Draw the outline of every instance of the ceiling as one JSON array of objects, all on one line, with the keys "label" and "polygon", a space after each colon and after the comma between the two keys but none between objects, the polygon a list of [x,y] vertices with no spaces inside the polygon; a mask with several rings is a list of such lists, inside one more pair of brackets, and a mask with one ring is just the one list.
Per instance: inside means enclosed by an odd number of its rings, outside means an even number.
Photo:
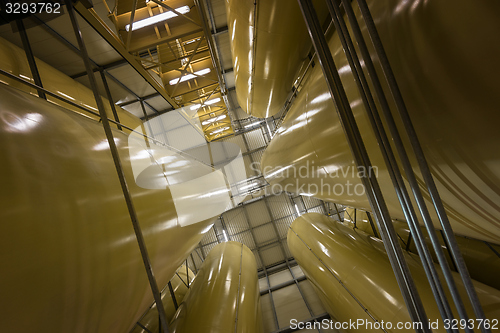
[{"label": "ceiling", "polygon": [[[106,73],[113,102],[141,119],[149,118],[182,106],[196,111],[193,116],[199,119],[208,141],[233,134],[240,129],[236,99],[230,97],[234,87],[234,80],[224,1],[220,0],[207,1],[181,0],[157,1],[135,0],[94,0],[92,10],[85,10],[77,4],[78,19],[91,61],[96,71],[101,68]],[[68,15],[62,15],[47,21],[35,16],[27,20],[27,32],[34,55],[38,58],[90,88],[89,81],[77,47],[77,43]],[[134,23],[185,6],[189,6],[189,12],[156,24],[128,32],[126,26],[133,19]],[[11,25],[0,26],[0,36],[21,47],[22,43],[18,33],[13,33]],[[97,80],[103,97],[105,92],[100,80]],[[196,75],[201,72],[210,71],[203,75]],[[202,12],[197,5],[204,7]]]}]

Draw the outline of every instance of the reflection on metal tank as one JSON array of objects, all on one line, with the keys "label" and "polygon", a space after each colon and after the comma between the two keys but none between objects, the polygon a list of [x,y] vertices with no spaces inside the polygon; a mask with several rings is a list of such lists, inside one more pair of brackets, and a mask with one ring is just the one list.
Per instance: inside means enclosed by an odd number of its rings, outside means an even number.
[{"label": "reflection on metal tank", "polygon": [[[500,246],[469,238],[458,236],[457,242],[467,266],[470,274],[473,279],[500,290],[500,256],[496,254],[500,252]],[[377,236],[374,233],[367,216],[367,212],[361,210],[350,208],[345,209],[343,225],[358,229],[372,236],[379,237],[380,233],[375,223],[374,226],[377,232]],[[393,220],[393,224],[400,243],[404,249],[408,249],[412,253],[417,254],[417,250],[413,239],[409,238],[410,232],[408,224],[404,221]],[[442,234],[437,232],[438,238],[444,251],[448,263],[452,269],[455,267],[447,250],[447,246]],[[432,250],[432,245],[427,232],[426,228],[422,226],[421,228],[428,247]],[[430,251],[434,261],[437,262],[434,251]]]},{"label": "reflection on metal tank", "polygon": [[[412,329],[396,329],[397,322],[412,323],[406,307],[381,240],[372,237],[361,231],[351,229],[324,215],[316,213],[307,213],[297,218],[289,229],[287,239],[290,250],[318,294],[331,316],[340,323],[359,320],[364,320],[362,327],[353,330],[348,327],[346,332],[380,332],[380,329],[375,329],[366,322],[373,323],[375,319],[380,323],[384,321],[387,332],[416,331]],[[418,257],[412,254],[404,253],[430,321],[435,322],[439,317],[439,312]],[[481,303],[489,320],[500,318],[500,291],[475,281],[473,281]],[[464,297],[465,292],[457,273],[453,273],[460,292]],[[445,332],[442,320],[434,332]],[[467,304],[467,311],[472,314],[472,308]],[[394,325],[391,330],[386,324],[390,322]]]},{"label": "reflection on metal tank", "polygon": [[[500,114],[495,96],[500,84],[500,43],[492,43],[485,31],[500,31],[500,2],[489,3],[478,1],[456,0],[451,8],[447,2],[433,1],[371,0],[369,4],[410,114],[454,230],[458,234],[500,244],[500,137],[498,129]],[[282,126],[263,155],[261,168],[267,181],[287,191],[313,194],[319,198],[366,210],[371,210],[357,172],[373,172],[377,175],[392,217],[403,220],[403,215],[384,162],[371,128],[336,32],[328,42],[374,168],[373,170],[357,170],[319,65],[314,67],[287,115]],[[433,219],[437,228],[438,221],[434,213]],[[417,161],[411,160],[416,170]],[[396,118],[400,131],[402,126]]]},{"label": "reflection on metal tank", "polygon": [[[64,98],[68,99],[77,104],[97,112],[97,107],[93,93],[90,89],[35,57],[40,77],[44,88]],[[4,39],[0,37],[0,68],[23,79],[34,83],[25,51]],[[120,107],[115,105],[116,110],[121,124],[134,128],[138,126],[142,123],[140,119]],[[47,95],[47,100],[54,104],[62,106],[67,109],[84,115],[90,118],[98,120],[98,117],[62,101],[51,96]],[[0,76],[0,83],[6,83],[11,86],[31,94],[37,96],[37,91],[19,82],[1,75]],[[109,101],[103,97],[103,102],[108,118],[114,119]],[[110,126],[116,128],[115,124],[110,123]],[[131,132],[125,129],[124,132]]]},{"label": "reflection on metal tank", "polygon": [[[195,275],[191,270],[184,265],[182,265],[177,271],[173,278],[170,280],[177,304],[180,304],[183,300],[191,284],[194,279]],[[156,306],[154,302],[150,308],[138,322],[141,325],[137,325],[131,333],[140,333],[159,332],[159,315]],[[167,320],[170,321],[173,317],[176,311],[168,286],[166,286],[162,293],[162,301],[165,311]]]},{"label": "reflection on metal tank", "polygon": [[300,65],[307,59],[307,55],[312,45],[298,5],[296,1],[282,0],[226,0],[226,7],[229,35],[231,47],[237,99],[239,104],[248,114],[260,118],[271,117],[280,111],[297,78]]},{"label": "reflection on metal tank", "polygon": [[[2,311],[0,315],[2,330],[8,332],[128,332],[151,303],[153,299],[132,225],[102,126],[97,122],[23,92],[1,84],[0,89],[0,164],[2,183],[0,190],[2,231],[0,235],[0,261],[5,269],[2,273]],[[156,190],[140,188],[133,179],[128,144],[128,135],[114,129],[114,136],[159,287],[165,286],[211,224],[211,219],[183,227],[180,226],[169,188]]]},{"label": "reflection on metal tank", "polygon": [[244,244],[231,241],[219,244],[212,249],[205,260],[183,302],[176,313],[171,324],[171,333],[197,332],[212,333],[263,333],[260,303],[260,294],[258,286],[257,267],[254,255]]}]

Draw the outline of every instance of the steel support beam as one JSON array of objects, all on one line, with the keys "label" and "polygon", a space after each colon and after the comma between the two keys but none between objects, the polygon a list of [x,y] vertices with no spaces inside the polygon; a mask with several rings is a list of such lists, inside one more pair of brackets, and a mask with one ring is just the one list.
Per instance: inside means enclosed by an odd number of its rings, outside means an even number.
[{"label": "steel support beam", "polygon": [[88,24],[93,27],[95,31],[109,43],[131,66],[174,108],[174,109],[179,107],[177,103],[168,95],[166,91],[144,68],[135,58],[135,57],[128,52],[125,46],[100,18],[93,9],[88,9],[80,2],[76,2],[75,8]]},{"label": "steel support beam", "polygon": [[[298,0],[305,21],[324,74],[331,95],[335,103],[340,120],[350,148],[357,166],[366,170],[371,170],[372,165],[362,139],[336,66],[322,30],[312,2],[308,0]],[[368,174],[361,179],[366,191],[371,208],[375,214],[388,256],[407,307],[410,317],[412,321],[426,323],[428,319],[424,308],[400,246],[386,205],[379,185],[375,176]],[[424,325],[422,332],[431,332]]]},{"label": "steel support beam", "polygon": [[[373,45],[377,54],[397,109],[410,142],[421,172],[444,231],[446,240],[450,245],[450,250],[461,277],[477,318],[484,319],[484,313],[479,302],[466,267],[457,245],[456,240],[428,166],[417,136],[410,119],[389,62],[365,0],[360,0],[358,3]],[[424,199],[415,176],[413,170],[386,99],[366,46],[350,1],[342,0],[347,14],[371,79],[382,107],[383,112],[408,180],[419,208],[445,278],[461,319],[467,320],[468,316],[440,244]],[[439,279],[433,271],[434,269],[432,262],[426,252],[426,247],[410,201],[406,196],[404,184],[400,179],[396,179],[404,195],[400,201],[402,201],[403,211],[410,211],[405,214],[411,230],[415,238],[415,244],[423,262],[424,266],[435,295],[438,306],[443,317],[453,318],[440,284]],[[393,166],[394,170],[398,169],[395,175],[399,178],[399,169]],[[483,332],[489,331],[482,327]],[[443,315],[443,309],[447,313]],[[436,291],[440,294],[436,296]]]},{"label": "steel support beam", "polygon": [[103,126],[107,139],[125,200],[137,240],[144,265],[159,314],[164,333],[168,333],[168,323],[166,319],[164,308],[161,299],[161,294],[158,288],[145,242],[130,192],[127,183],[117,148],[113,136],[112,130],[106,114],[103,102],[98,90],[97,82],[92,71],[92,67],[76,16],[74,10],[73,5],[71,0],[65,0],[67,10],[71,20],[72,25],[87,72],[94,96],[100,113]]},{"label": "steel support beam", "polygon": [[267,293],[276,291],[282,289],[291,285],[293,285],[297,282],[301,282],[307,280],[307,279],[304,274],[303,276],[300,277],[295,279],[290,280],[274,286],[270,288],[267,288],[259,292],[261,296],[267,294]]},{"label": "steel support beam", "polygon": [[[43,88],[42,81],[38,71],[35,58],[33,54],[27,33],[22,19],[18,19],[16,22],[17,26],[21,39],[22,43],[29,65],[32,76],[36,85]],[[47,99],[45,94],[42,90],[38,89],[37,91],[39,98]]]},{"label": "steel support beam", "polygon": [[[114,103],[113,102],[112,96],[109,87],[104,70],[100,70],[101,79],[104,86],[108,101],[109,101],[110,107],[112,111],[115,121],[119,123],[119,117]],[[120,126],[119,124],[117,129],[122,130],[121,124]]]},{"label": "steel support beam", "polygon": [[[72,51],[79,56],[82,57],[80,50],[74,45],[60,34],[36,16],[32,16],[34,20],[41,24],[44,29],[58,40],[64,44]],[[140,100],[140,97],[130,89],[108,72],[107,73],[105,66],[101,66],[91,59],[89,59],[94,67],[91,72],[99,71],[101,67],[104,69],[104,73],[114,82],[126,91],[131,94],[135,97],[137,101]],[[147,103],[145,104],[156,113],[160,112]],[[158,96],[158,94],[154,96]]]}]

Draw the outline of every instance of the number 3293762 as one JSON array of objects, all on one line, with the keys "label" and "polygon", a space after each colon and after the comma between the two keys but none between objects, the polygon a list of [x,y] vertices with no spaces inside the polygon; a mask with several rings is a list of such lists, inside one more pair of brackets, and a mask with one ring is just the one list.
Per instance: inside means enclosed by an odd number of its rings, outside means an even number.
[{"label": "number 3293762", "polygon": [[5,3],[5,12],[8,14],[39,14],[43,13],[54,14],[61,14],[61,4],[57,3],[53,3],[47,2],[49,3],[40,2],[36,3],[10,2]]}]

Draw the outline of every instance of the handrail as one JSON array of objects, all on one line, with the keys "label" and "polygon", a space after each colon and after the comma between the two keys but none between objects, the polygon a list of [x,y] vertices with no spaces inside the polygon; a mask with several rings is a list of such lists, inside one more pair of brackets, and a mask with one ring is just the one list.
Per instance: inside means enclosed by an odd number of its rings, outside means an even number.
[{"label": "handrail", "polygon": [[[0,69],[0,74],[8,77],[32,88],[41,91],[50,96],[60,100],[73,106],[90,113],[95,116],[99,117],[101,122],[101,117],[99,113],[87,107],[85,107],[67,98],[61,96],[37,85],[27,80],[17,77],[17,76],[2,69]],[[131,131],[144,137],[157,144],[170,149],[181,155],[186,156],[210,167],[213,167],[213,165],[207,163],[183,151],[171,146],[148,135],[133,129],[132,128],[117,121],[107,118],[109,122],[126,129]],[[3,82],[3,84],[8,85],[8,84]],[[79,115],[86,116],[81,114]]]}]

